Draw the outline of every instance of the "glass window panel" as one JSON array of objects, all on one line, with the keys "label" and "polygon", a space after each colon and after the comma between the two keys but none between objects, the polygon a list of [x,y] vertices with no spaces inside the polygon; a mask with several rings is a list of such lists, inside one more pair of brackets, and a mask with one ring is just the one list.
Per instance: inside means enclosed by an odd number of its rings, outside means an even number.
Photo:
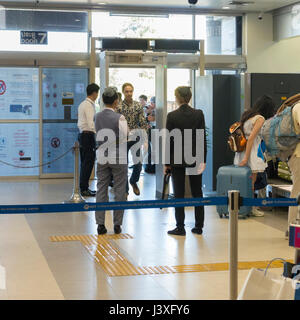
[{"label": "glass window panel", "polygon": [[107,12],[94,12],[92,15],[92,31],[93,37],[120,37],[143,38],[158,38],[181,39],[192,39],[192,15],[169,15],[165,17],[143,17],[121,16],[112,16]]},{"label": "glass window panel", "polygon": [[134,100],[139,101],[139,95],[143,94],[150,98],[151,96],[155,96],[155,68],[109,68],[109,84],[118,88],[119,92],[122,92],[122,85],[126,82],[132,83],[134,87],[134,92],[133,96]]},{"label": "glass window panel", "polygon": [[205,39],[205,54],[220,54],[235,55],[241,51],[237,48],[237,28],[241,28],[241,24],[237,23],[241,17],[219,16],[208,16],[196,15],[196,39]]},{"label": "glass window panel", "polygon": [[175,100],[175,89],[179,86],[190,86],[190,70],[186,69],[168,69],[167,72],[167,80],[168,78],[167,85],[167,113],[176,109]]},{"label": "glass window panel", "polygon": [[0,51],[28,51],[51,52],[87,52],[87,41],[88,37],[87,33],[79,32],[48,32],[48,45],[40,45],[20,44],[20,31],[8,30],[0,30]]},{"label": "glass window panel", "polygon": [[[39,123],[1,123],[0,128],[0,160],[13,165],[23,167],[35,166],[39,164]],[[35,168],[17,168],[0,163],[0,176],[35,176],[39,175],[39,167]]]},{"label": "glass window panel", "polygon": [[11,120],[24,120],[39,119],[39,72],[37,68],[0,68],[0,119]]}]

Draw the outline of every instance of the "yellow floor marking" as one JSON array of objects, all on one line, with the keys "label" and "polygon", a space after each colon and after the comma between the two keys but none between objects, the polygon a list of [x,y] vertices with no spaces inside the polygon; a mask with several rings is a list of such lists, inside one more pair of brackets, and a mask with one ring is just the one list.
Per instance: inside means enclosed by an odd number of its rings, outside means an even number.
[{"label": "yellow floor marking", "polygon": [[[103,269],[109,276],[122,276],[145,275],[179,273],[198,272],[221,271],[229,271],[229,263],[223,263],[198,264],[190,265],[166,266],[156,266],[152,267],[148,266],[135,266],[129,261],[126,258],[120,251],[115,243],[110,240],[129,239],[134,239],[130,234],[106,234],[104,235],[80,235],[58,236],[50,236],[50,242],[80,241],[87,251],[92,255],[94,259]],[[252,261],[248,262],[238,262],[238,270],[245,270],[255,268],[265,269],[269,263],[269,261]],[[276,261],[271,264],[270,268],[282,268],[282,261]],[[286,261],[293,263],[292,259]]]}]

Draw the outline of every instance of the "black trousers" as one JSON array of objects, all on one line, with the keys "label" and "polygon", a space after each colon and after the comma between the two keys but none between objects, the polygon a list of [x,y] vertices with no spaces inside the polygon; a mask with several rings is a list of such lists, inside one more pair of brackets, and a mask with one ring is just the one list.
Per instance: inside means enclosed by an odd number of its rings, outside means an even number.
[{"label": "black trousers", "polygon": [[81,162],[80,167],[80,191],[84,191],[88,190],[89,186],[89,181],[91,174],[95,161],[95,148],[96,150],[95,134],[87,132],[83,132],[78,135],[78,139],[80,146],[80,158]]},{"label": "black trousers", "polygon": [[[171,173],[174,192],[175,198],[184,198],[185,190],[185,178],[186,176],[184,167],[177,167],[171,166]],[[189,179],[192,196],[195,198],[203,198],[202,187],[202,175],[189,175]],[[195,207],[195,227],[202,229],[204,224],[204,206]],[[176,226],[179,228],[184,228],[185,213],[183,207],[176,207],[175,210]]]}]

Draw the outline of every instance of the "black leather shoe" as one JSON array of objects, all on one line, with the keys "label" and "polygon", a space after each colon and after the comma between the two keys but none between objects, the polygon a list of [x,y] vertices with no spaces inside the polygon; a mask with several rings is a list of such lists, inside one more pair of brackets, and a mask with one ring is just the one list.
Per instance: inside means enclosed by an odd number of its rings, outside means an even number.
[{"label": "black leather shoe", "polygon": [[130,183],[132,187],[135,194],[136,195],[140,195],[140,191],[136,183],[132,184]]},{"label": "black leather shoe", "polygon": [[105,226],[103,225],[98,225],[98,226],[97,230],[98,234],[99,235],[107,233],[107,230]]},{"label": "black leather shoe", "polygon": [[114,228],[114,232],[115,234],[119,234],[123,231],[122,230],[120,225],[115,225]]},{"label": "black leather shoe", "polygon": [[84,197],[94,197],[96,196],[96,192],[92,191],[88,189],[89,190],[81,191],[81,195]]},{"label": "black leather shoe", "polygon": [[201,235],[203,232],[204,231],[200,228],[195,227],[191,229],[191,232],[197,234]]},{"label": "black leather shoe", "polygon": [[90,189],[88,189],[89,192],[96,195],[97,192]]},{"label": "black leather shoe", "polygon": [[176,228],[167,232],[169,233],[167,234],[176,235],[185,236],[186,234],[186,232],[184,228]]}]

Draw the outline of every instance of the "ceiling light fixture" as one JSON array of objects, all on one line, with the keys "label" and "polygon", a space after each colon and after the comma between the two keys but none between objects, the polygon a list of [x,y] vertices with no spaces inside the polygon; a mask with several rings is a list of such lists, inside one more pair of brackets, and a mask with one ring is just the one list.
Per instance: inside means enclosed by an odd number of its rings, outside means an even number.
[{"label": "ceiling light fixture", "polygon": [[113,11],[115,12],[110,12],[109,16],[113,16],[130,17],[141,17],[158,18],[169,18],[169,14],[141,14],[129,13],[117,12]]},{"label": "ceiling light fixture", "polygon": [[230,2],[229,5],[244,6],[246,6],[250,4],[254,4],[256,2],[252,1],[240,1],[234,0]]}]

